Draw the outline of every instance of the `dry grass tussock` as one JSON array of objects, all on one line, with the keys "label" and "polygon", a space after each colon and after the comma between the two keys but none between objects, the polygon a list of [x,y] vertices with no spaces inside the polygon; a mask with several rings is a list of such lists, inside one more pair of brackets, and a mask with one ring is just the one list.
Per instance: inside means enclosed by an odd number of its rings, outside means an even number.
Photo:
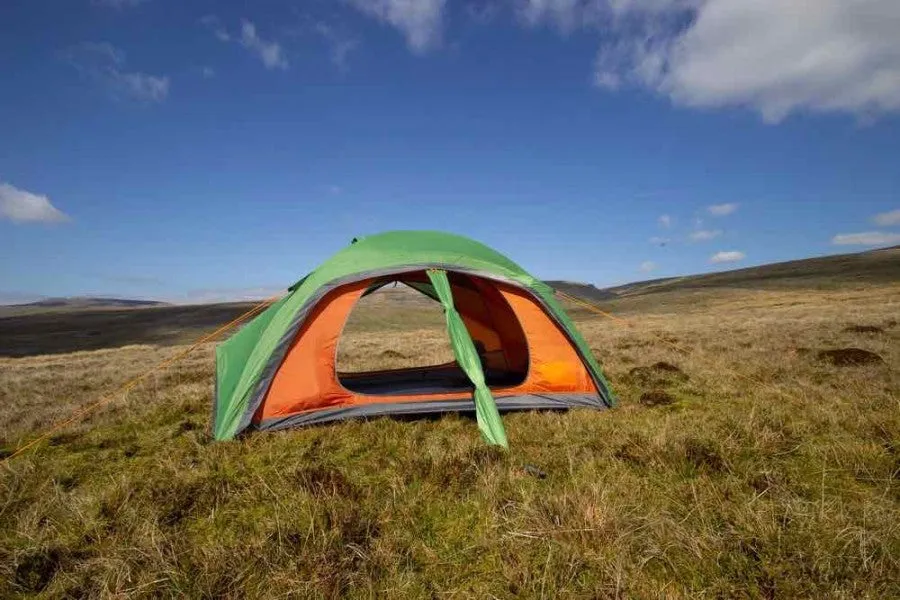
[{"label": "dry grass tussock", "polygon": [[[581,326],[622,400],[618,410],[506,415],[511,451],[504,455],[482,445],[472,420],[459,416],[413,421],[380,419],[251,436],[232,443],[211,443],[207,431],[212,390],[211,346],[8,466],[0,474],[0,596],[41,593],[46,596],[349,597],[796,597],[879,598],[900,596],[900,403],[900,335],[897,284],[849,290],[704,293],[691,298],[663,297],[653,306],[643,297],[639,309],[617,300],[634,325],[626,328],[576,310]],[[139,347],[0,361],[0,434],[8,450],[68,411],[103,394],[179,348]],[[372,319],[349,331],[341,359],[352,369],[411,363],[418,343],[429,361],[443,361],[442,334],[426,316],[394,315],[386,307],[378,319],[405,324],[400,337],[385,337]],[[854,347],[880,355],[883,363],[841,366],[819,359],[819,351]]]}]

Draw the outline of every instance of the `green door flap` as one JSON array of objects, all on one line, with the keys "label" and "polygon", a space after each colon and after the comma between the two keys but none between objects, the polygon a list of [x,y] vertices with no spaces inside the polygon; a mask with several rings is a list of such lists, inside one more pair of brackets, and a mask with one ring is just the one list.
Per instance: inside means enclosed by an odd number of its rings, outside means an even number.
[{"label": "green door flap", "polygon": [[456,360],[474,387],[474,399],[478,426],[486,443],[509,449],[504,427],[493,397],[487,385],[480,360],[473,342],[465,325],[455,307],[449,281],[446,272],[441,270],[428,270],[427,274],[444,309],[450,341]]}]

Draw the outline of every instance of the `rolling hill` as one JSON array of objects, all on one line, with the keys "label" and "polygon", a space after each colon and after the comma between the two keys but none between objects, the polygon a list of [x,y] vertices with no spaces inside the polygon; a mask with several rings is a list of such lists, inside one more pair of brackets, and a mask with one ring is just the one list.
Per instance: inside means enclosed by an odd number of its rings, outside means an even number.
[{"label": "rolling hill", "polygon": [[95,297],[63,297],[59,298],[49,298],[33,302],[26,305],[36,307],[54,307],[79,308],[108,308],[136,307],[159,306],[169,304],[164,302],[147,300]]},{"label": "rolling hill", "polygon": [[882,249],[790,261],[708,274],[650,280],[597,290],[606,294],[608,299],[664,292],[717,288],[772,289],[796,289],[800,288],[829,289],[840,285],[890,282],[900,280],[900,246]]},{"label": "rolling hill", "polygon": [[139,299],[132,299],[105,297],[92,297],[75,296],[71,297],[50,297],[26,303],[12,304],[0,306],[0,317],[13,316],[51,312],[90,310],[157,307],[171,305],[167,302]]},{"label": "rolling hill", "polygon": [[[20,356],[90,350],[134,344],[174,344],[185,343],[236,317],[251,307],[253,302],[176,306],[150,301],[92,298],[45,299],[35,304],[0,307],[0,356]],[[832,289],[843,286],[870,285],[900,281],[900,246],[885,249],[793,261],[709,274],[645,281],[604,289],[585,283],[556,280],[547,281],[554,289],[597,303],[614,312],[703,310],[708,300],[729,290],[747,290]],[[404,286],[388,286],[363,301],[368,304],[361,314],[365,320],[375,323],[394,322],[401,328],[420,321],[434,308],[426,298]],[[568,309],[576,316],[585,309],[573,306]],[[395,319],[400,308],[404,318]]]}]

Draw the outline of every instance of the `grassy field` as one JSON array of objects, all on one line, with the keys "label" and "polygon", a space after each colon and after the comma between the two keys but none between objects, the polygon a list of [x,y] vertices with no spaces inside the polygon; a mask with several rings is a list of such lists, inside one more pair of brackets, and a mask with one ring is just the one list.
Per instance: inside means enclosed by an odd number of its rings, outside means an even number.
[{"label": "grassy field", "polygon": [[[896,281],[837,284],[824,289],[704,288],[618,298],[605,306],[627,316],[632,326],[621,326],[580,309],[572,311],[621,399],[620,408],[604,412],[523,413],[504,416],[512,450],[505,454],[483,446],[473,420],[463,416],[407,421],[380,419],[249,436],[236,442],[211,443],[208,433],[213,373],[212,344],[3,469],[0,478],[0,595],[89,596],[487,598],[900,597],[900,283]],[[0,433],[6,450],[180,349],[176,346],[133,345],[115,349],[0,359]],[[450,356],[437,314],[422,307],[372,303],[355,314],[340,350],[340,363],[350,370],[441,361]],[[825,352],[853,348],[872,353]],[[391,327],[401,330],[388,338],[382,330]]]}]

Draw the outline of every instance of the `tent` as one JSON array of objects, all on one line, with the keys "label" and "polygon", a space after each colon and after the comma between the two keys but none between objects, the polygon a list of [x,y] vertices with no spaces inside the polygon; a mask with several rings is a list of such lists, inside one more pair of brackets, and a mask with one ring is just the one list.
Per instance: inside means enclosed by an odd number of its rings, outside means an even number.
[{"label": "tent", "polygon": [[[601,408],[613,406],[614,397],[590,349],[554,297],[554,290],[499,253],[466,237],[431,231],[396,231],[357,239],[291,287],[285,295],[216,348],[216,385],[212,432],[217,440],[229,439],[246,430],[272,430],[351,418],[384,415],[418,415],[454,411],[475,411],[480,430],[488,443],[507,446],[499,411],[580,407]],[[402,282],[442,305],[455,362],[442,366],[372,372],[342,376],[336,370],[337,344],[353,305],[363,296],[391,282]]]}]

